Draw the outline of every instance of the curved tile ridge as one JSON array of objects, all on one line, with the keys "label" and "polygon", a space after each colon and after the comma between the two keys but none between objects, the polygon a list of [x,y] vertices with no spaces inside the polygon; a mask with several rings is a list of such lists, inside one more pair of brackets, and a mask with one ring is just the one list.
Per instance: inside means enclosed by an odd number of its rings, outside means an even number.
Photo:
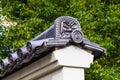
[{"label": "curved tile ridge", "polygon": [[0,76],[1,78],[5,76],[7,74],[11,73],[14,69],[18,69],[19,68],[24,64],[29,63],[33,58],[40,57],[40,58],[45,56],[46,55],[51,51],[53,51],[52,47],[53,48],[58,47],[65,47],[72,44],[76,45],[84,49],[91,50],[93,55],[94,55],[94,59],[98,59],[99,58],[103,55],[105,54],[105,49],[101,47],[97,44],[89,41],[89,40],[84,38],[84,35],[81,29],[80,23],[75,18],[68,16],[62,16],[60,17],[59,17],[55,20],[54,25],[53,25],[48,29],[33,39],[31,40],[26,44],[24,46],[20,48],[15,52],[11,54],[6,58],[1,60],[0,63]]}]

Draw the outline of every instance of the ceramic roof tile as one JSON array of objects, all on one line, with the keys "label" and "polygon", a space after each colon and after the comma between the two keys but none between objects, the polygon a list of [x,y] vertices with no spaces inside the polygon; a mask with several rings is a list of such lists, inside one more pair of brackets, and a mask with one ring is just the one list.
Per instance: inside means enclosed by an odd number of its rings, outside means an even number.
[{"label": "ceramic roof tile", "polygon": [[53,25],[48,29],[33,39],[31,40],[26,44],[22,47],[20,48],[15,52],[11,54],[6,58],[1,60],[0,63],[0,76],[1,78],[4,77],[9,74],[14,72],[23,67],[29,65],[29,63],[33,62],[38,59],[36,58],[41,58],[43,57],[54,50],[55,47],[65,47],[72,44],[82,48],[84,49],[91,50],[93,55],[94,55],[94,59],[98,59],[99,58],[103,55],[105,54],[105,49],[101,47],[97,44],[89,41],[89,40],[84,38],[84,35],[81,29],[80,23],[75,18],[68,16],[62,16],[60,17],[59,17],[55,20],[54,25]]}]

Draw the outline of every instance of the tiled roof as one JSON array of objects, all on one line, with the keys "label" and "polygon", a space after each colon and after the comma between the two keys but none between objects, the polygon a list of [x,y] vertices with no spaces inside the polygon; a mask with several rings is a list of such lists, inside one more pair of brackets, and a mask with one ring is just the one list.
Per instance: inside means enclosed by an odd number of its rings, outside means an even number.
[{"label": "tiled roof", "polygon": [[99,58],[103,55],[105,54],[105,49],[101,47],[97,44],[89,41],[89,40],[84,38],[84,34],[82,32],[81,27],[79,23],[75,18],[68,16],[62,16],[58,18],[57,18],[52,26],[48,29],[33,39],[31,40],[26,44],[22,47],[20,48],[15,52],[11,54],[6,58],[1,60],[0,63],[0,76],[1,78],[14,72],[28,65],[33,62],[39,58],[39,59],[43,57],[54,50],[56,47],[61,48],[61,47],[65,47],[72,44],[84,49],[91,50],[93,55],[94,55],[94,59],[98,59]]}]

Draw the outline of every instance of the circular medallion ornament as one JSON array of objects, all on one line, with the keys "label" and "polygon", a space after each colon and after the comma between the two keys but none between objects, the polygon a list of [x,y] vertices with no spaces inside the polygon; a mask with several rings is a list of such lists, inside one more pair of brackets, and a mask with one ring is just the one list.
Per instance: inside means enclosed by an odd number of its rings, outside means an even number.
[{"label": "circular medallion ornament", "polygon": [[71,35],[73,42],[77,43],[81,43],[83,40],[83,33],[82,32],[78,30],[74,30]]}]

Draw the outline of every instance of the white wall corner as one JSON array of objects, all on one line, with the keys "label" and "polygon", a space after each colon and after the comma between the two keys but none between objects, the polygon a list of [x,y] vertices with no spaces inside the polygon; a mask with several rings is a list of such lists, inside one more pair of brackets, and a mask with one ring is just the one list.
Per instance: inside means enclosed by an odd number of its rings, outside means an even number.
[{"label": "white wall corner", "polygon": [[52,55],[53,55],[55,59],[57,59],[60,65],[69,66],[74,67],[78,67],[89,68],[91,64],[92,62],[93,64],[93,59],[94,57],[91,53],[91,51],[87,51],[80,48],[76,46],[70,46],[68,47],[54,51]]}]

